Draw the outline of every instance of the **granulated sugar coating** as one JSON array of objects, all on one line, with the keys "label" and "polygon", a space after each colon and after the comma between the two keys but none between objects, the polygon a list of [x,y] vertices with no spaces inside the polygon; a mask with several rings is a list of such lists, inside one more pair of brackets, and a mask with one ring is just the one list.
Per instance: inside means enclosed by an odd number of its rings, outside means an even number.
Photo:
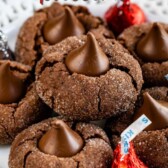
[{"label": "granulated sugar coating", "polygon": [[105,118],[109,117],[114,116],[123,112],[130,111],[130,109],[133,109],[135,101],[143,83],[141,70],[139,65],[137,61],[129,54],[127,50],[122,47],[116,40],[112,40],[99,37],[97,40],[100,46],[109,59],[110,65],[110,70],[105,73],[105,74],[98,77],[93,77],[87,76],[80,74],[75,73],[71,74],[66,67],[64,60],[67,54],[74,49],[79,47],[86,42],[86,35],[81,37],[70,37],[56,45],[50,47],[45,51],[42,59],[38,63],[36,69],[36,88],[39,95],[54,111],[72,120],[93,120]]},{"label": "granulated sugar coating", "polygon": [[145,163],[152,168],[167,168],[168,166],[168,128],[167,129],[152,131],[147,132],[145,131],[135,138],[134,143],[136,151],[141,160]]},{"label": "granulated sugar coating", "polygon": [[86,123],[78,123],[74,125],[72,122],[67,122],[65,121],[68,126],[72,127],[74,131],[75,131],[83,138],[84,142],[84,146],[79,153],[71,157],[64,157],[60,158],[56,156],[43,153],[39,150],[37,145],[39,140],[43,135],[46,131],[53,127],[57,119],[58,118],[53,118],[44,121],[35,125],[33,125],[27,129],[17,136],[12,145],[9,160],[9,168],[34,168],[32,167],[40,168],[44,168],[48,167],[53,168],[57,167],[80,168],[94,168],[92,167],[100,168],[109,167],[113,158],[113,152],[110,146],[109,141],[104,131],[100,128],[94,125]]}]

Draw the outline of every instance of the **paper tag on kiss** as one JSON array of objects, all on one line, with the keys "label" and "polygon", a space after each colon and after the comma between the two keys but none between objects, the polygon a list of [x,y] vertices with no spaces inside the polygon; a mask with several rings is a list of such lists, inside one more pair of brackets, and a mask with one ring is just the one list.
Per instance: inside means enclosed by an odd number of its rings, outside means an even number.
[{"label": "paper tag on kiss", "polygon": [[127,154],[129,149],[129,142],[135,138],[139,133],[152,123],[147,117],[147,116],[143,114],[141,117],[140,117],[128,127],[121,133],[121,150],[122,154]]},{"label": "paper tag on kiss", "polygon": [[166,75],[165,76],[166,80],[168,80],[168,74]]}]

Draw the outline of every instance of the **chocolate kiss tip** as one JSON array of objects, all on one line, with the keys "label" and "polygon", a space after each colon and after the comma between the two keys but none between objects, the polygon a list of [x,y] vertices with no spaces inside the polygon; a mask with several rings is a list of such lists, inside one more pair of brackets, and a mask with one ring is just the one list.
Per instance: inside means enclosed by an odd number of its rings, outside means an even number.
[{"label": "chocolate kiss tip", "polygon": [[73,16],[73,13],[71,9],[67,6],[66,5],[65,10],[66,14],[72,14]]},{"label": "chocolate kiss tip", "polygon": [[78,153],[82,148],[84,143],[83,144],[83,139],[74,131],[69,127],[68,128],[67,124],[60,120],[56,120],[58,121],[54,122],[53,127],[44,134],[40,140],[38,144],[39,149],[43,152],[47,154],[54,155],[58,157],[70,157]]},{"label": "chocolate kiss tip", "polygon": [[153,25],[154,28],[156,26],[157,27],[161,25],[160,23],[156,22],[154,22]]},{"label": "chocolate kiss tip", "polygon": [[144,98],[148,98],[153,99],[148,92],[144,92],[143,95]]},{"label": "chocolate kiss tip", "polygon": [[[163,27],[160,23],[156,22],[154,22],[151,29],[151,32],[153,28],[159,35],[160,33],[160,37],[161,37],[163,33],[166,33],[164,29],[163,28]],[[163,32],[163,31],[164,31],[165,32]]]},{"label": "chocolate kiss tip", "polygon": [[87,34],[87,39],[88,41],[92,41],[92,43],[97,43],[95,36],[94,37],[93,33],[89,32]]},{"label": "chocolate kiss tip", "polygon": [[144,93],[143,94],[143,103],[141,107],[137,113],[135,114],[134,119],[135,120],[143,114],[145,114],[152,122],[152,124],[148,126],[145,130],[147,131],[154,130],[164,129],[164,128],[168,127],[168,102],[164,101],[156,100],[147,92],[146,92]]},{"label": "chocolate kiss tip", "polygon": [[0,67],[1,71],[4,69],[10,69],[10,65],[9,61],[7,61],[3,63],[0,65],[1,69]]},{"label": "chocolate kiss tip", "polygon": [[3,78],[8,78],[9,75],[10,77],[10,63],[8,61],[3,63],[0,65],[0,80],[3,79],[4,79],[5,82],[5,79]]},{"label": "chocolate kiss tip", "polygon": [[55,121],[53,125],[53,128],[62,128],[67,127],[67,124],[61,120],[59,120],[59,119]]},{"label": "chocolate kiss tip", "polygon": [[109,60],[108,58],[99,45],[95,37],[92,33],[88,33],[87,35],[87,39],[84,45],[74,50],[69,53],[65,60],[65,63],[67,67],[71,73],[76,73],[85,75],[90,76],[99,76],[106,73],[109,70],[110,66]]},{"label": "chocolate kiss tip", "polygon": [[65,9],[65,16],[68,18],[72,20],[73,23],[73,18],[75,17],[73,12],[70,8],[66,6]]}]

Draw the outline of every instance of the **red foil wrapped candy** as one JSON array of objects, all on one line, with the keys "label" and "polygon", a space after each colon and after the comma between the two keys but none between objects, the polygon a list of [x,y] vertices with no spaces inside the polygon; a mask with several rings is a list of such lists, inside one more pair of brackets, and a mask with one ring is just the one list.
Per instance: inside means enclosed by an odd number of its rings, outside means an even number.
[{"label": "red foil wrapped candy", "polygon": [[117,35],[121,33],[124,29],[128,27],[136,24],[140,24],[146,21],[146,19],[145,15],[143,11],[137,4],[131,3],[130,4],[130,0],[122,0],[122,5],[117,4],[113,6],[107,11],[105,15],[105,19],[107,22],[109,26]]},{"label": "red foil wrapped candy", "polygon": [[121,152],[121,144],[118,145],[114,152],[114,159],[112,164],[112,168],[147,168],[149,167],[145,166],[143,162],[139,160],[138,156],[136,155],[134,147],[132,143],[131,141],[128,154],[124,155]]}]

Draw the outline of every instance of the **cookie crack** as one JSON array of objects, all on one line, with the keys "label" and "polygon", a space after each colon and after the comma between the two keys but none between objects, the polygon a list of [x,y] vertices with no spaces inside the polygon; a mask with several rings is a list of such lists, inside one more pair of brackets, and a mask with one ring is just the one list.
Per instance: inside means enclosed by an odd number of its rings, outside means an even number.
[{"label": "cookie crack", "polygon": [[[17,147],[21,146],[22,145],[26,142],[31,141],[33,141],[38,138],[36,136],[35,134],[35,137],[27,138],[29,139],[24,139],[24,141],[22,141],[19,143],[18,143]],[[35,133],[37,134],[42,133],[43,134],[47,131],[41,130],[40,130],[37,132]]]},{"label": "cookie crack", "polygon": [[[35,26],[37,27],[37,31],[35,37],[34,35],[34,40],[35,42],[33,48],[34,51],[38,51],[36,53],[36,59],[34,60],[35,62],[35,66],[37,62],[37,61],[40,60],[41,56],[42,57],[41,45],[38,44],[39,39],[42,38],[42,31],[40,31],[40,36],[38,33],[38,29],[39,31],[42,27],[43,25],[44,24],[40,22]],[[44,41],[43,42],[44,44]]]},{"label": "cookie crack", "polygon": [[108,138],[107,137],[106,135],[104,138],[104,135],[102,135],[95,133],[95,134],[87,138],[86,140],[95,139],[100,139],[107,143],[108,144],[110,144],[110,142]]},{"label": "cookie crack", "polygon": [[77,122],[73,122],[71,127],[73,130],[78,131],[77,128]]},{"label": "cookie crack", "polygon": [[100,86],[98,93],[98,112],[101,112],[101,99],[100,92],[101,88]]},{"label": "cookie crack", "polygon": [[23,160],[24,164],[23,162],[23,168],[26,168],[26,161],[29,156],[32,152],[33,151],[28,151],[24,157],[24,162]]},{"label": "cookie crack", "polygon": [[77,165],[76,168],[79,168],[79,161],[76,161]]},{"label": "cookie crack", "polygon": [[37,138],[35,137],[31,138],[30,138],[20,142],[17,146],[18,147],[19,147],[25,143],[29,141],[33,141]]},{"label": "cookie crack", "polygon": [[[32,61],[34,62],[33,65],[32,72],[35,72],[35,68],[37,63],[42,57],[42,53],[41,49],[42,51],[41,45],[38,44],[37,42],[38,42],[40,38],[42,33],[41,32],[39,36],[38,31],[38,29],[39,31],[41,26],[42,28],[42,26],[41,22],[36,25],[37,30],[36,35],[35,34],[33,41],[34,39],[34,43],[35,41],[33,48],[32,46],[34,53],[35,51],[35,59]],[[44,41],[43,42],[44,44]]]},{"label": "cookie crack", "polygon": [[130,73],[130,69],[126,67],[122,66],[112,65],[112,68],[114,68],[119,70],[125,72],[131,77],[132,83],[136,90],[138,90],[138,85],[136,81],[132,75]]},{"label": "cookie crack", "polygon": [[18,72],[27,74],[28,72],[23,69],[22,69],[15,67],[10,67],[11,71],[18,71]]},{"label": "cookie crack", "polygon": [[13,121],[14,121],[14,126],[18,126],[16,125],[16,121],[15,114],[19,106],[18,107],[18,103],[16,106],[12,106],[13,110],[11,113]]},{"label": "cookie crack", "polygon": [[93,134],[95,135],[92,135],[86,138],[85,140],[96,139],[103,139],[101,140],[105,141],[102,136],[98,134]]},{"label": "cookie crack", "polygon": [[13,112],[12,110],[12,116],[14,123],[15,126],[16,124],[15,119],[15,115],[16,109],[15,107]]},{"label": "cookie crack", "polygon": [[11,135],[10,134],[5,126],[0,123],[0,125],[4,130],[6,134],[8,137],[8,138],[13,139],[13,136]]},{"label": "cookie crack", "polygon": [[48,67],[52,67],[54,64],[58,63],[58,61],[48,62],[46,61],[41,67],[39,72],[37,73],[40,74]]},{"label": "cookie crack", "polygon": [[55,105],[55,101],[53,100],[55,100],[53,95],[52,97],[51,95],[51,108],[54,109]]},{"label": "cookie crack", "polygon": [[76,162],[77,166],[76,164],[76,168],[79,168],[80,161],[77,160],[77,158],[73,158],[73,161]]}]

